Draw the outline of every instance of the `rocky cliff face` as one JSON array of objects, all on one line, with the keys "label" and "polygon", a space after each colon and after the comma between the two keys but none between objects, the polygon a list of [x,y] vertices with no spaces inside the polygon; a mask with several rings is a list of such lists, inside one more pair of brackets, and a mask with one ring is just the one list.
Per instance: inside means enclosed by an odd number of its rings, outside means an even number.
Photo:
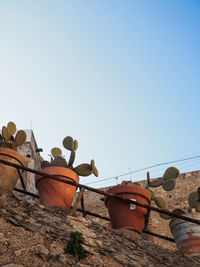
[{"label": "rocky cliff face", "polygon": [[[150,242],[142,240],[140,236],[132,231],[123,229],[119,230],[112,230],[101,224],[83,218],[79,216],[70,216],[69,211],[65,208],[58,207],[52,208],[46,208],[32,201],[27,201],[24,197],[20,197],[16,195],[7,195],[1,191],[0,194],[0,266],[20,267],[61,266],[77,266],[81,267],[92,266],[118,267],[123,266],[149,267],[160,266],[195,266],[200,266],[200,258],[193,258],[191,259],[181,255],[177,250],[167,250]],[[70,233],[74,231],[80,231],[85,239],[83,247],[87,253],[87,257],[79,261],[77,257],[71,255],[64,252],[70,238]]]}]

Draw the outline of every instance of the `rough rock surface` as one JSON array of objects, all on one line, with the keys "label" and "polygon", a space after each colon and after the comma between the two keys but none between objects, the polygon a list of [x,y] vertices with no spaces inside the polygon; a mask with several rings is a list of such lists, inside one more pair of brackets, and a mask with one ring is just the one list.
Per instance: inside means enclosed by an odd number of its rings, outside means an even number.
[{"label": "rough rock surface", "polygon": [[[122,266],[149,267],[160,266],[158,267],[171,266],[200,266],[200,258],[190,258],[183,256],[176,250],[168,250],[146,241],[142,240],[140,236],[134,232],[126,229],[114,230],[108,228],[104,226],[81,217],[73,217],[68,215],[68,210],[60,207],[52,208],[46,208],[32,201],[29,201],[16,195],[7,196],[4,192],[0,192],[0,266],[18,267],[63,266],[77,266],[81,267],[90,266],[108,267],[113,266],[118,267]],[[74,256],[64,253],[64,249],[67,245],[72,231],[78,231],[82,233],[85,239],[83,247],[87,251],[88,256],[80,261]]]}]

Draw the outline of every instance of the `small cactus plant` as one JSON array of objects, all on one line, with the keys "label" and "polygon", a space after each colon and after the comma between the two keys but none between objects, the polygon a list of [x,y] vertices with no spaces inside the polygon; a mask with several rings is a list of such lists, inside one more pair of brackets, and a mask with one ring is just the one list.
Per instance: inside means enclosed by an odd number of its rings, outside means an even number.
[{"label": "small cactus plant", "polygon": [[62,155],[62,151],[60,148],[56,147],[52,148],[51,151],[51,162],[45,160],[41,157],[40,156],[41,163],[41,167],[43,168],[51,166],[59,166],[69,168],[73,170],[75,172],[80,176],[88,176],[92,174],[94,174],[97,178],[98,176],[98,171],[95,165],[95,161],[93,160],[92,159],[90,164],[84,163],[79,165],[75,167],[73,167],[74,161],[75,161],[76,151],[78,147],[78,141],[73,139],[71,136],[68,136],[63,139],[63,144],[64,148],[70,151],[70,155],[68,163],[67,160]]},{"label": "small cactus plant", "polygon": [[[147,188],[150,192],[152,196],[151,189],[150,191],[149,187],[155,188],[156,187],[162,186],[162,187],[165,191],[169,191],[173,190],[176,184],[176,179],[179,177],[180,173],[178,169],[174,167],[168,167],[164,173],[163,177],[161,177],[153,181],[150,181],[150,178],[147,182],[148,184]],[[165,201],[164,198],[163,198],[159,196],[157,197],[154,193],[152,198],[151,196],[152,199],[159,208],[163,208],[163,210],[167,206]],[[163,213],[160,213],[160,217],[167,220],[172,218],[172,217]],[[176,209],[172,211],[172,212],[181,214],[180,213],[180,212],[184,213],[184,211],[180,209]]]},{"label": "small cactus plant", "polygon": [[17,131],[17,129],[15,123],[11,122],[8,122],[7,126],[3,126],[2,129],[2,131],[0,135],[0,147],[5,147],[10,148],[16,150],[17,150],[17,147],[22,145],[25,143],[26,139],[26,133],[22,130]]},{"label": "small cactus plant", "polygon": [[[174,167],[169,167],[164,173],[163,177],[160,177],[152,181],[150,181],[149,172],[147,174],[147,183],[145,186],[146,189],[150,192],[151,196],[151,200],[155,202],[156,205],[160,208],[165,209],[167,205],[165,199],[160,196],[156,196],[155,192],[154,192],[149,188],[156,188],[162,186],[162,188],[166,191],[170,191],[175,188],[176,180],[180,174],[178,169]],[[163,213],[160,213],[160,216],[164,219],[171,219],[171,216],[167,215]],[[138,182],[131,183],[131,181],[123,181],[122,184],[126,184],[130,185],[130,184],[134,185],[138,185]],[[179,213],[180,215],[180,208],[177,212],[177,209],[172,212]],[[199,197],[200,195],[200,189],[199,191]],[[181,210],[181,212],[185,212],[183,211]],[[199,207],[200,209],[200,204]]]}]

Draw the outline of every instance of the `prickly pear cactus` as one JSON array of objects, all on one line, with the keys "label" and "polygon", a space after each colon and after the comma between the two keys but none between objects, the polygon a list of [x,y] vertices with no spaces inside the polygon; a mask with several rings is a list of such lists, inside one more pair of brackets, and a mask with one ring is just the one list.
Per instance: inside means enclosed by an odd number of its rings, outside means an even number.
[{"label": "prickly pear cactus", "polygon": [[162,185],[164,180],[162,179],[164,178],[158,178],[150,182],[150,187],[154,187],[152,188],[158,187]]},{"label": "prickly pear cactus", "polygon": [[72,137],[70,136],[68,136],[64,138],[63,142],[63,146],[68,150],[72,151],[74,148],[74,141]]},{"label": "prickly pear cactus", "polygon": [[78,175],[83,176],[88,176],[92,174],[93,172],[91,168],[91,165],[90,165],[86,163],[82,164],[81,164],[77,166],[77,167],[73,169]]},{"label": "prickly pear cactus", "polygon": [[2,129],[2,135],[5,142],[6,140],[6,142],[10,139],[11,135],[8,130],[6,126],[3,126]]},{"label": "prickly pear cactus", "polygon": [[64,167],[68,167],[66,160],[61,156],[56,157],[51,163],[51,166],[57,166]]},{"label": "prickly pear cactus", "polygon": [[54,158],[61,156],[62,156],[62,150],[60,149],[61,148],[55,147],[51,149],[51,154],[52,154]]},{"label": "prickly pear cactus", "polygon": [[[162,213],[159,213],[159,214],[162,219],[169,220],[173,218],[172,216]],[[177,208],[179,209],[174,209],[172,212],[176,214],[182,215],[186,213],[181,209]]]},{"label": "prickly pear cactus", "polygon": [[163,213],[159,213],[159,214],[162,219],[169,220],[173,218],[169,215]]},{"label": "prickly pear cactus", "polygon": [[191,208],[195,208],[197,200],[198,200],[198,195],[196,191],[192,192],[191,192],[188,198],[188,203]]},{"label": "prickly pear cactus", "polygon": [[179,175],[180,174],[178,169],[174,167],[169,167],[165,172],[163,176],[164,181],[165,180],[172,179],[177,179]]},{"label": "prickly pear cactus", "polygon": [[72,149],[70,157],[68,164],[68,167],[72,167],[72,166],[74,162],[76,153],[74,149],[73,151]]},{"label": "prickly pear cactus", "polygon": [[177,214],[181,215],[185,214],[184,210],[180,209],[181,208],[177,208],[175,209],[171,212]]},{"label": "prickly pear cactus", "polygon": [[166,203],[164,199],[165,198],[159,197],[155,197],[154,201],[156,205],[160,208],[166,208]]},{"label": "prickly pear cactus", "polygon": [[51,163],[45,160],[41,162],[41,167],[43,170],[43,168],[51,166]]},{"label": "prickly pear cactus", "polygon": [[11,136],[15,134],[16,132],[16,127],[15,123],[12,122],[8,122],[7,127],[8,131]]},{"label": "prickly pear cactus", "polygon": [[98,171],[95,165],[95,161],[93,160],[91,160],[91,162],[90,166],[92,170],[92,172],[97,178],[98,176]]},{"label": "prickly pear cactus", "polygon": [[195,208],[196,212],[200,212],[200,201],[198,199],[195,204]]},{"label": "prickly pear cactus", "polygon": [[26,140],[26,134],[23,130],[19,130],[16,135],[15,138],[15,142],[16,146],[20,146],[24,144]]},{"label": "prickly pear cactus", "polygon": [[78,142],[79,141],[75,140],[74,141],[73,149],[76,151],[78,147]]},{"label": "prickly pear cactus", "polygon": [[151,200],[153,200],[154,202],[155,198],[155,195],[153,191],[149,189],[147,190],[150,192],[151,196]]},{"label": "prickly pear cactus", "polygon": [[198,187],[197,190],[198,197],[198,201],[200,201],[200,187]]},{"label": "prickly pear cactus", "polygon": [[166,191],[171,191],[175,186],[175,180],[173,179],[167,179],[166,181],[165,179],[162,185],[162,188]]},{"label": "prickly pear cactus", "polygon": [[68,150],[71,152],[68,164],[64,157],[62,156],[62,152],[60,148],[56,147],[52,148],[51,151],[52,156],[51,157],[51,162],[46,161],[45,162],[43,158],[40,158],[41,162],[41,166],[42,168],[48,166],[59,166],[69,168],[71,169],[79,175],[82,176],[88,176],[92,174],[95,174],[93,175],[98,176],[98,171],[95,165],[95,164],[94,160],[91,160],[91,164],[83,163],[85,164],[78,165],[78,166],[74,168],[73,165],[75,159],[76,153],[76,151],[78,147],[78,142],[71,137],[69,136],[68,136],[64,138],[63,142],[63,146]]},{"label": "prickly pear cactus", "polygon": [[131,184],[137,186],[141,187],[140,183],[138,182],[134,182]]}]

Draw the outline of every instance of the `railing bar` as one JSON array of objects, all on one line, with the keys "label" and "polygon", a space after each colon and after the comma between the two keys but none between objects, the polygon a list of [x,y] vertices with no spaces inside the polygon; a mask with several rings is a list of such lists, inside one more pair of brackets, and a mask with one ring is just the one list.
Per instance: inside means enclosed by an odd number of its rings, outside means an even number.
[{"label": "railing bar", "polygon": [[26,188],[22,175],[19,169],[17,169],[18,174],[20,179],[21,184],[25,192],[27,191]]},{"label": "railing bar", "polygon": [[[83,211],[82,209],[78,208],[77,207],[77,211],[84,213],[91,216],[99,218],[103,220],[109,221],[110,223],[110,219],[107,217],[102,216],[91,212],[86,210]],[[154,233],[149,231],[150,230],[143,230],[144,233],[155,236],[156,237],[167,240],[173,242],[175,242],[174,239],[161,235],[157,234]],[[36,198],[39,198],[39,196],[35,194],[22,190],[21,189],[15,188],[14,190],[18,192],[23,193],[27,195],[29,195]]]},{"label": "railing bar", "polygon": [[102,190],[97,189],[84,185],[74,182],[64,180],[64,179],[59,178],[52,175],[46,174],[40,171],[38,171],[25,167],[0,159],[0,162],[7,165],[24,170],[30,172],[40,175],[44,177],[62,182],[68,184],[73,185],[77,187],[83,188],[103,195],[108,197],[112,197],[123,201],[127,203],[131,203],[136,205],[139,206],[143,207],[147,209],[149,208],[149,209],[157,212],[166,214],[176,218],[191,222],[195,223],[199,225],[200,225],[200,220],[198,220],[181,215],[170,212],[168,210],[164,209],[162,209],[135,201],[120,197],[114,194],[106,192]]}]

